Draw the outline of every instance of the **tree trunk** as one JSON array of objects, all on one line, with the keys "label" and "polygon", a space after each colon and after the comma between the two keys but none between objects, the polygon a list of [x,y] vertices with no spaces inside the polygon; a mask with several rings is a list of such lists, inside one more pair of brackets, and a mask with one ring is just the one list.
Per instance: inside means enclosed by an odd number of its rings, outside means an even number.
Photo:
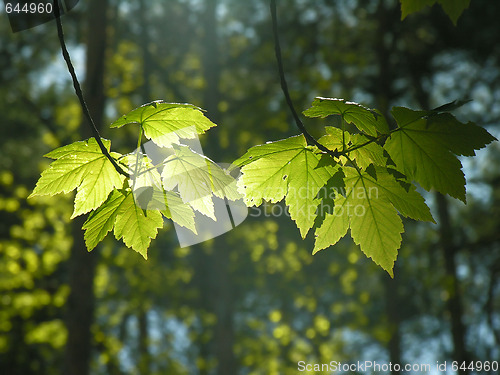
[{"label": "tree trunk", "polygon": [[143,79],[142,94],[144,103],[149,102],[151,98],[150,72],[152,71],[151,56],[149,49],[149,38],[147,14],[148,9],[145,0],[139,0],[139,18],[141,23],[142,31],[140,40],[143,63],[142,75]]},{"label": "tree trunk", "polygon": [[213,310],[217,318],[214,332],[213,345],[217,362],[217,373],[223,375],[233,375],[237,372],[233,349],[234,340],[233,319],[233,295],[231,285],[232,285],[229,270],[229,249],[222,236],[214,240],[215,247],[213,255],[213,289],[212,296],[214,305]]},{"label": "tree trunk", "polygon": [[[150,101],[151,93],[150,77],[151,67],[151,56],[149,52],[149,34],[147,14],[147,5],[145,0],[139,0],[139,18],[142,31],[140,37],[140,44],[142,55],[142,72],[143,84],[141,88],[142,100],[145,103]],[[149,335],[148,312],[142,305],[137,312],[137,316],[139,329],[138,344],[138,366],[140,375],[149,375],[151,372],[151,368],[152,360],[149,345],[150,340]]]},{"label": "tree trunk", "polygon": [[[446,277],[445,282],[448,298],[447,305],[449,314],[451,321],[451,325],[453,344],[453,360],[459,363],[468,362],[469,358],[466,348],[465,342],[466,334],[466,328],[462,321],[462,317],[463,313],[462,308],[461,294],[456,269],[455,253],[452,235],[453,235],[449,215],[448,203],[442,194],[436,192],[436,198],[438,210],[439,223],[440,245],[444,255]],[[461,371],[461,374],[468,374],[471,372],[467,371]]]},{"label": "tree trunk", "polygon": [[[211,310],[216,316],[216,322],[212,341],[211,350],[217,361],[217,374],[224,375],[233,375],[237,372],[233,350],[234,341],[233,318],[233,295],[231,279],[229,269],[229,250],[223,236],[215,238],[213,244],[214,248],[210,260],[207,264],[209,268],[208,273],[210,280],[210,294]],[[218,104],[220,100],[220,92],[219,87],[220,75],[216,12],[217,0],[208,0],[205,2],[204,27],[203,60],[204,78],[206,82],[203,105],[207,112],[207,116],[216,123],[221,122],[218,110]],[[217,150],[217,132],[213,132],[208,137],[213,150]],[[210,145],[206,148],[210,153]]]},{"label": "tree trunk", "polygon": [[[399,21],[398,17],[398,8],[397,4],[392,4],[388,5],[382,1],[380,1],[377,10],[377,16],[379,24],[375,38],[375,47],[378,70],[378,74],[375,81],[374,92],[376,95],[377,106],[385,116],[389,118],[389,106],[395,96],[393,88],[394,76],[393,69],[391,62],[392,46],[386,44],[387,35],[392,35],[392,40],[396,40],[397,36],[393,26]],[[390,362],[394,364],[401,364],[401,333],[400,328],[403,318],[400,313],[400,309],[402,304],[397,285],[397,274],[393,280],[383,274],[383,283],[385,291],[385,311],[388,321],[387,328],[390,336],[387,349],[388,349]],[[400,372],[393,368],[390,375],[399,375]]]},{"label": "tree trunk", "polygon": [[[402,305],[402,302],[398,291],[396,279],[398,275],[395,275],[395,279],[391,279],[386,275],[384,275],[385,295],[385,309],[388,320],[388,329],[390,334],[390,338],[388,343],[388,347],[390,362],[394,364],[401,364],[401,336],[400,327],[402,319],[399,312]],[[400,374],[401,372],[393,368],[391,372],[392,375]]]},{"label": "tree trunk", "polygon": [[[68,335],[65,354],[64,373],[74,375],[88,375],[90,366],[92,339],[91,327],[93,322],[94,312],[94,283],[95,269],[98,258],[98,252],[88,253],[84,241],[81,227],[86,217],[79,217],[72,222],[73,243],[68,264],[70,293],[67,304],[67,316],[66,320]],[[104,59],[106,44],[106,22],[107,0],[92,0],[88,2],[87,17],[88,22],[87,29],[86,81],[84,87],[88,107],[98,127],[102,122],[104,103],[103,77],[104,73]],[[83,138],[88,138],[90,134],[88,124],[83,120],[80,133]]]},{"label": "tree trunk", "polygon": [[141,310],[138,314],[139,335],[138,340],[138,349],[139,361],[138,366],[140,375],[148,375],[152,372],[150,371],[151,365],[151,357],[149,349],[149,338],[147,316],[147,311]]}]

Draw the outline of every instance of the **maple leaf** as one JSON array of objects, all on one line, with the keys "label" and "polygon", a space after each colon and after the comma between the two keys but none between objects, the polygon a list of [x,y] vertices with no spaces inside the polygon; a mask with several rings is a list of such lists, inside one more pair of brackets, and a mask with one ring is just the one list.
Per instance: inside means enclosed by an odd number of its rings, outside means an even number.
[{"label": "maple leaf", "polygon": [[384,156],[384,149],[378,144],[374,142],[368,143],[369,139],[363,135],[359,134],[355,134],[350,136],[350,148],[362,146],[347,153],[352,160],[355,160],[357,164],[360,168],[365,169],[371,164],[381,166],[385,166],[387,163],[387,157]]},{"label": "maple leaf", "polygon": [[194,209],[211,218],[215,221],[214,204],[212,198],[212,194],[223,199],[237,200],[241,197],[237,190],[236,181],[230,174],[208,158],[195,152],[186,146],[174,146],[174,154],[167,157],[163,163],[164,166],[161,175],[165,190],[173,190],[176,186],[184,203],[187,203]]},{"label": "maple leaf", "polygon": [[[394,194],[401,194],[405,189],[394,191],[397,182],[391,183],[391,187],[387,189],[380,189],[381,182],[375,179],[365,171],[359,171],[352,167],[344,167],[345,196],[338,191],[334,200],[334,212],[326,215],[321,227],[315,231],[316,241],[313,253],[318,251],[338,242],[350,228],[353,241],[360,246],[361,250],[377,264],[393,276],[393,267],[401,241],[401,234],[403,230],[403,224],[394,206],[396,206],[407,215],[418,216],[427,214],[416,215],[412,210],[416,207],[407,207],[399,200],[394,200]],[[380,170],[382,179],[389,180],[389,175]],[[425,210],[422,206],[416,210]]]},{"label": "maple leaf", "polygon": [[395,130],[386,142],[384,148],[401,171],[411,180],[415,180],[426,190],[433,188],[444,194],[448,194],[465,202],[465,178],[461,169],[463,165],[454,154],[463,155],[473,155],[475,149],[479,149],[496,139],[485,130],[471,123],[463,124],[447,113],[435,115],[432,111],[415,111],[402,107],[394,107],[392,113],[399,127],[396,132]]},{"label": "maple leaf", "polygon": [[[77,188],[77,193],[75,197],[74,211],[71,218],[88,212],[100,206],[107,198],[110,192],[116,187],[122,187],[125,177],[116,171],[113,165],[102,152],[94,138],[84,141],[80,141],[58,148],[44,156],[55,159],[46,170],[42,172],[34,190],[29,197],[40,195],[52,195],[69,192]],[[110,146],[110,140],[102,139],[103,143],[109,152]],[[117,158],[121,155],[116,153],[111,153],[112,157]]]},{"label": "maple leaf", "polygon": [[124,191],[114,190],[106,202],[106,203],[90,214],[83,226],[85,230],[84,238],[89,251],[95,247],[107,234],[110,230],[114,228],[114,234],[116,239],[123,239],[124,243],[129,247],[140,253],[147,260],[147,250],[150,244],[151,239],[155,238],[157,234],[157,229],[163,227],[163,219],[160,212],[156,210],[148,210],[144,211],[136,202],[133,193],[130,188]]},{"label": "maple leaf", "polygon": [[350,133],[339,128],[331,126],[326,126],[325,129],[326,134],[322,136],[319,140],[319,144],[320,143],[329,149],[333,151],[335,150],[342,151],[346,148],[348,148],[351,136]]},{"label": "maple leaf", "polygon": [[119,128],[125,125],[134,123],[140,125],[144,131],[144,135],[160,147],[169,147],[173,144],[179,143],[179,138],[190,139],[195,138],[198,134],[202,134],[207,130],[216,125],[204,116],[201,109],[191,104],[184,104],[157,102],[152,102],[135,109],[121,117],[110,125],[111,128]]},{"label": "maple leaf", "polygon": [[470,5],[470,0],[400,0],[401,4],[401,21],[409,15],[409,14],[420,11],[427,6],[431,6],[436,3],[436,1],[440,4],[445,12],[456,26],[458,19],[463,12]]},{"label": "maple leaf", "polygon": [[320,201],[317,197],[319,191],[335,173],[336,169],[332,164],[319,165],[321,157],[316,147],[308,146],[304,137],[300,135],[254,147],[234,163],[235,166],[242,166],[242,175],[238,182],[239,189],[244,195],[246,204],[258,206],[265,200],[275,203],[281,200],[286,196],[286,203],[289,207],[290,216],[296,223],[303,238],[313,225],[316,217],[316,210]]},{"label": "maple leaf", "polygon": [[187,228],[197,234],[194,218],[195,214],[189,204],[183,202],[178,192],[169,191],[165,191],[159,169],[163,168],[164,165],[154,166],[150,158],[139,152],[127,155],[124,159],[134,173],[131,178],[132,182],[132,190],[139,206],[146,210],[159,210],[166,218],[170,219],[179,225]]},{"label": "maple leaf", "polygon": [[[333,151],[343,151],[349,147],[351,135],[350,133],[339,128],[331,126],[326,126],[325,129],[326,134],[321,137],[318,142],[327,148]],[[344,156],[340,156],[338,159],[341,164],[345,164],[348,160]]]},{"label": "maple leaf", "polygon": [[128,190],[121,204],[117,207],[114,228],[114,234],[116,239],[123,239],[125,244],[141,254],[147,260],[147,250],[150,244],[151,240],[155,238],[157,234],[157,229],[163,227],[163,219],[160,212],[155,210],[144,210],[136,204],[133,193]]},{"label": "maple leaf", "polygon": [[114,190],[109,196],[106,202],[96,210],[91,213],[81,228],[85,230],[84,237],[88,251],[90,251],[96,247],[98,243],[102,241],[106,237],[107,233],[113,229],[115,222],[117,210],[124,200],[126,195],[118,190]]},{"label": "maple leaf", "polygon": [[366,134],[373,136],[377,136],[377,133],[387,134],[389,131],[388,125],[383,115],[378,111],[366,108],[357,103],[347,101],[343,99],[316,97],[312,104],[312,107],[304,111],[303,114],[309,117],[319,117],[324,118],[331,115],[341,115],[345,122],[354,124],[358,129]]}]

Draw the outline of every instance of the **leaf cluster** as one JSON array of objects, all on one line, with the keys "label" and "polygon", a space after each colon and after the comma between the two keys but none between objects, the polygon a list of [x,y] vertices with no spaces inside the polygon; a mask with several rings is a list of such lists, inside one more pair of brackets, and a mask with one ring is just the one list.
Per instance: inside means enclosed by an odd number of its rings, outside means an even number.
[{"label": "leaf cluster", "polygon": [[[395,126],[391,127],[379,111],[340,99],[317,97],[303,115],[313,118],[337,117],[336,126],[325,126],[325,135],[311,146],[302,134],[251,148],[232,164],[232,168],[241,168],[241,175],[236,181],[231,175],[208,158],[181,144],[179,140],[197,137],[215,125],[195,105],[155,102],[137,108],[110,125],[114,129],[130,124],[139,125],[138,149],[126,155],[110,152],[110,140],[102,140],[113,160],[129,172],[130,178],[123,176],[103,153],[94,139],[72,143],[45,155],[54,160],[42,174],[31,196],[66,193],[76,189],[73,217],[91,212],[83,226],[87,246],[90,251],[112,231],[115,237],[147,258],[147,250],[166,217],[196,233],[195,210],[216,222],[213,197],[236,200],[243,196],[246,206],[259,206],[265,201],[275,203],[284,200],[303,238],[312,230],[315,236],[314,253],[335,244],[350,231],[351,237],[364,253],[391,275],[404,230],[401,217],[434,222],[433,216],[416,186],[446,194],[465,202],[465,180],[459,156],[470,156],[496,139],[484,129],[471,122],[461,123],[449,112],[466,102],[453,102],[430,111],[417,111],[402,107],[394,107],[391,112]],[[142,134],[161,150],[154,157],[145,153]],[[337,155],[319,149],[317,144]]]},{"label": "leaf cluster", "polygon": [[320,144],[339,154],[339,158],[332,158],[313,145],[307,145],[305,138],[301,135],[254,147],[234,163],[243,172],[238,185],[248,205],[260,205],[264,199],[274,203],[284,199],[292,217],[304,238],[312,228],[316,237],[314,253],[336,243],[350,230],[351,237],[364,253],[391,275],[401,241],[401,234],[404,230],[401,216],[417,220],[435,222],[422,196],[417,190],[417,184],[427,190],[433,189],[461,200],[465,203],[465,181],[461,163],[457,156],[474,156],[476,151],[496,139],[485,130],[473,123],[462,123],[447,111],[455,108],[463,103],[452,103],[430,111],[417,111],[402,107],[394,107],[391,112],[396,126],[390,130],[387,121],[380,112],[340,99],[316,98],[309,109],[302,113],[309,117],[339,116],[341,127],[327,126],[323,137],[318,140]]},{"label": "leaf cluster", "polygon": [[[196,211],[215,219],[212,195],[222,198],[237,199],[236,182],[228,173],[208,158],[179,143],[179,139],[193,139],[215,125],[197,107],[187,104],[153,102],[144,105],[121,117],[111,124],[111,128],[119,128],[128,124],[138,125],[139,129],[138,149],[127,155],[110,152],[111,158],[129,173],[129,179],[120,174],[113,164],[101,151],[95,139],[77,142],[59,148],[44,156],[54,160],[42,174],[30,197],[42,195],[53,195],[77,190],[72,218],[91,212],[83,226],[87,248],[91,251],[112,230],[116,239],[122,239],[125,244],[147,258],[147,250],[152,239],[156,237],[158,229],[163,227],[164,218],[170,219],[193,232],[197,232],[194,219]],[[153,164],[152,160],[142,151],[143,147],[141,140],[143,134],[163,151],[157,164]],[[103,139],[103,143],[109,152],[111,141]]]}]

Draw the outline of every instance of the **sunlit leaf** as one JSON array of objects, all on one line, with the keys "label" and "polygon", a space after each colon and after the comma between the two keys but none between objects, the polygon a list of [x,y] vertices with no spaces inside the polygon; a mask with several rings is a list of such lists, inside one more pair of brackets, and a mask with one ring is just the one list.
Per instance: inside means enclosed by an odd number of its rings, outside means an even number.
[{"label": "sunlit leaf", "polygon": [[133,192],[129,190],[125,192],[125,198],[116,209],[116,217],[114,227],[114,234],[116,239],[123,239],[123,242],[129,247],[140,253],[147,260],[147,250],[150,244],[151,240],[155,238],[157,234],[157,229],[163,227],[163,219],[161,213],[156,210],[144,210],[136,204]]},{"label": "sunlit leaf", "polygon": [[291,217],[296,223],[303,238],[314,224],[316,216],[316,209],[320,201],[316,198],[319,191],[333,175],[336,169],[331,165],[318,166],[321,156],[315,147],[307,146],[304,136],[295,136],[290,138],[258,146],[253,147],[243,156],[234,163],[242,168],[242,176],[238,183],[239,187],[245,198],[245,202],[249,205],[259,206],[264,199],[274,203],[281,200],[286,196],[286,203],[289,207]]},{"label": "sunlit leaf", "polygon": [[352,123],[361,131],[371,136],[375,136],[379,133],[385,134],[389,131],[387,123],[383,115],[379,112],[375,110],[366,108],[359,104],[342,99],[326,98],[318,97],[312,102],[312,107],[302,112],[309,117],[319,117],[324,118],[333,115],[341,115],[347,123]]},{"label": "sunlit leaf", "polygon": [[[345,149],[349,148],[350,137],[351,137],[350,133],[339,128],[331,126],[326,126],[325,128],[326,134],[321,137],[318,141],[324,146],[333,151],[342,151]],[[343,156],[339,158],[339,161],[343,164],[348,160]]]},{"label": "sunlit leaf", "polygon": [[114,233],[117,240],[123,238],[124,243],[129,247],[140,253],[147,260],[147,252],[151,239],[155,238],[157,234],[157,229],[163,227],[163,220],[159,210],[148,210],[144,211],[135,201],[134,195],[130,189],[123,191],[115,190],[101,207],[92,213],[84,224],[85,233],[84,237],[89,251],[93,249],[107,234],[114,226]]},{"label": "sunlit leaf", "polygon": [[314,252],[318,251],[338,242],[346,233],[349,228],[351,232],[351,236],[356,244],[360,245],[361,250],[377,264],[393,276],[393,267],[401,241],[401,234],[403,230],[402,221],[388,196],[379,190],[379,186],[376,180],[365,172],[360,173],[351,167],[344,167],[343,171],[345,175],[345,196],[337,192],[333,214],[327,214],[321,227],[316,230],[316,240]]},{"label": "sunlit leaf", "polygon": [[120,191],[114,190],[110,195],[105,203],[96,210],[91,213],[82,227],[85,231],[84,237],[87,248],[89,251],[95,248],[99,242],[100,242],[106,237],[107,233],[113,229],[115,222],[117,211],[118,209],[125,199],[126,195]]},{"label": "sunlit leaf", "polygon": [[212,194],[220,198],[227,198],[231,200],[236,200],[241,197],[237,190],[236,181],[228,172],[224,170],[208,158],[193,151],[188,146],[174,146],[174,154],[165,159],[163,170],[161,174],[165,190],[173,190],[176,186],[184,203],[187,203],[196,210],[216,221],[214,209],[214,204],[212,198]]},{"label": "sunlit leaf", "polygon": [[387,159],[384,155],[384,151],[382,147],[378,144],[374,142],[369,142],[368,138],[360,134],[355,134],[351,136],[351,141],[350,148],[360,147],[348,153],[350,158],[356,161],[357,165],[361,168],[365,169],[371,164],[381,166],[385,166],[387,163]]},{"label": "sunlit leaf", "polygon": [[137,124],[141,126],[144,131],[145,136],[159,146],[168,147],[179,142],[179,138],[190,139],[197,137],[198,134],[202,134],[207,130],[216,125],[204,116],[202,110],[197,107],[190,104],[184,104],[157,102],[152,102],[135,109],[127,114],[121,117],[110,125],[113,128],[118,128],[128,124]]},{"label": "sunlit leaf", "polygon": [[[79,141],[57,149],[44,156],[55,159],[41,175],[33,192],[30,197],[41,195],[52,195],[69,192],[77,188],[74,211],[72,218],[97,208],[105,201],[111,191],[116,187],[122,187],[125,177],[117,172],[113,165],[101,151],[95,139],[92,138],[86,141]],[[110,141],[103,139],[103,143],[109,151]],[[120,154],[112,153],[113,157],[118,158]]]},{"label": "sunlit leaf", "polygon": [[460,161],[453,153],[467,155],[474,154],[474,149],[480,149],[495,139],[483,129],[471,123],[467,124],[460,124],[451,114],[432,115],[432,112],[422,111],[415,111],[402,107],[394,107],[392,113],[397,122],[399,129],[391,134],[384,147],[398,167],[410,180],[415,180],[426,190],[433,188],[444,194],[448,194],[465,202],[465,180]]},{"label": "sunlit leaf", "polygon": [[143,155],[140,151],[133,154],[127,155],[126,160],[129,166],[130,170],[134,172],[131,178],[131,183],[135,198],[140,207],[146,210],[156,210],[161,212],[166,218],[170,219],[179,225],[187,228],[196,233],[194,217],[195,215],[190,205],[183,202],[178,192],[170,191],[165,191],[159,169],[163,169],[163,164],[156,168],[147,155]]}]

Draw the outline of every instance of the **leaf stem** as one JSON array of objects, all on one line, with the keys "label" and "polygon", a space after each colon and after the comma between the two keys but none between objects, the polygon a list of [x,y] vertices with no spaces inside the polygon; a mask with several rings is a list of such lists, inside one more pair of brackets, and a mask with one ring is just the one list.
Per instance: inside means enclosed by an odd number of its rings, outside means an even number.
[{"label": "leaf stem", "polygon": [[102,152],[115,168],[117,172],[127,177],[129,176],[117,163],[107,150],[102,141],[96,126],[91,116],[83,95],[80,84],[77,77],[69,54],[64,39],[64,34],[60,17],[59,1],[57,0],[54,3],[54,14],[56,22],[58,35],[61,47],[61,51],[71,76],[75,92],[79,100],[84,115],[91,129],[92,133]]},{"label": "leaf stem", "polygon": [[[392,133],[403,130],[402,129],[402,127],[398,127],[394,129],[393,129],[387,134],[380,134],[380,135],[376,137],[370,136],[366,134],[362,135],[366,137],[370,139],[369,140],[361,144],[352,147],[345,150],[346,151],[339,154],[343,155],[363,147],[369,144],[383,139],[389,137]],[[412,123],[416,121],[416,120],[413,121],[409,123]]]},{"label": "leaf stem", "polygon": [[276,0],[270,0],[270,8],[272,19],[273,34],[274,36],[275,51],[280,79],[280,84],[288,106],[291,112],[297,126],[308,142],[313,144],[321,150],[333,157],[337,158],[342,154],[337,151],[333,151],[318,142],[307,130],[297,114],[290,96],[284,72],[281,50],[278,34],[276,3]]},{"label": "leaf stem", "polygon": [[142,124],[140,124],[139,129],[139,133],[138,142],[136,150],[136,161],[134,171],[134,179],[132,188],[134,191],[135,185],[135,183],[138,176],[137,174],[138,170],[139,160],[139,155],[142,150],[143,152],[141,145],[142,147],[142,132],[143,134]]},{"label": "leaf stem", "polygon": [[342,135],[342,152],[345,152],[346,148],[345,139],[345,128],[346,122],[344,118],[344,116],[342,113],[341,117]]}]

